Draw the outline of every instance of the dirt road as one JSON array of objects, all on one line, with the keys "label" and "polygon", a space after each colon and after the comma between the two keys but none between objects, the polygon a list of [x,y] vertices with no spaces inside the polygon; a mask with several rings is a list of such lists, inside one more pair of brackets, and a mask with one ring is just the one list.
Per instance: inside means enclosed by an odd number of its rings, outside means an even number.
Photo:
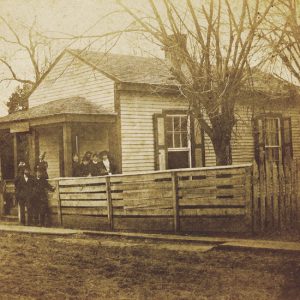
[{"label": "dirt road", "polygon": [[290,254],[276,254],[269,252],[261,252],[217,251],[213,249],[209,245],[181,244],[113,238],[98,238],[82,236],[64,237],[9,233],[0,233],[0,299],[235,299],[300,299],[300,255]]}]

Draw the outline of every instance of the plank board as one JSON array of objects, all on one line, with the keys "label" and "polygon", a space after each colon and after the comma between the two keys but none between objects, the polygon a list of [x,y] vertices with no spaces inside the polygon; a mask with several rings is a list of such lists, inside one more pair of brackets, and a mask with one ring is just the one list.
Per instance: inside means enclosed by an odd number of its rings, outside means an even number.
[{"label": "plank board", "polygon": [[62,210],[62,214],[65,215],[82,215],[101,216],[107,216],[107,208],[103,207],[99,208],[99,207],[88,208],[74,207],[63,207]]},{"label": "plank board", "polygon": [[234,185],[241,186],[245,184],[245,176],[233,176],[235,177],[223,178],[209,177],[209,178],[197,180],[179,180],[178,184],[179,188],[189,188],[208,187],[219,186],[230,185]]},{"label": "plank board", "polygon": [[106,190],[106,186],[104,185],[87,185],[83,186],[61,186],[59,189],[60,193],[84,193],[101,192],[105,192]]},{"label": "plank board", "polygon": [[106,193],[74,193],[70,194],[60,194],[60,199],[63,200],[106,200]]},{"label": "plank board", "polygon": [[172,216],[173,214],[173,209],[148,209],[144,210],[140,209],[132,209],[128,210],[118,209],[114,209],[114,216],[156,216]]},{"label": "plank board", "polygon": [[140,190],[124,191],[123,193],[123,197],[124,201],[136,200],[138,201],[144,199],[157,199],[157,200],[166,198],[171,197],[172,197],[172,191],[170,190],[161,190],[143,189],[145,190]]},{"label": "plank board", "polygon": [[245,170],[242,166],[241,168],[236,168],[220,169],[192,170],[186,169],[188,170],[181,170],[177,172],[178,177],[191,176],[210,176],[208,177],[219,175],[240,175],[245,174]]},{"label": "plank board", "polygon": [[67,186],[79,185],[98,184],[105,184],[105,177],[81,177],[83,178],[61,179],[59,181],[59,186]]},{"label": "plank board", "polygon": [[215,206],[245,206],[245,201],[243,198],[225,199],[216,198],[210,197],[212,198],[187,198],[179,199],[179,204],[181,207],[188,206]]},{"label": "plank board", "polygon": [[172,188],[172,184],[171,181],[165,181],[161,182],[157,181],[159,182],[144,182],[138,183],[134,182],[130,183],[119,183],[111,184],[111,189],[112,191],[127,190],[127,191],[132,190],[141,190],[146,188],[149,189],[170,189]]},{"label": "plank board", "polygon": [[213,196],[221,198],[224,197],[240,197],[244,196],[244,189],[242,188],[228,189],[219,189],[215,188],[211,187],[213,188],[205,188],[185,189],[181,190],[180,189],[178,193],[180,197],[194,198],[192,197],[198,196],[201,198],[208,196]]},{"label": "plank board", "polygon": [[217,216],[234,216],[245,215],[245,209],[243,208],[202,208],[192,209],[188,208],[190,209],[181,209],[179,213],[180,213],[180,216]]},{"label": "plank board", "polygon": [[107,202],[105,201],[82,201],[78,200],[80,201],[61,201],[61,207],[107,207]]}]

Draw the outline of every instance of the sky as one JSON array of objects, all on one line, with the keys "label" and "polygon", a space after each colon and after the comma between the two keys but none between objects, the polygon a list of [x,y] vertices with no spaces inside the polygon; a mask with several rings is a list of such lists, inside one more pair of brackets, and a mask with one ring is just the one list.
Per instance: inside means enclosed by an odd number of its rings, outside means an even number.
[{"label": "sky", "polygon": [[[132,21],[131,17],[127,14],[121,11],[115,0],[0,0],[0,16],[4,17],[25,39],[25,31],[24,26],[29,26],[35,21],[40,32],[48,36],[57,37],[67,36],[65,34],[78,35],[100,35],[106,33],[124,29]],[[136,55],[151,55],[162,57],[164,54],[160,47],[137,37],[137,35],[127,33],[122,36],[110,51],[117,53],[131,54]],[[32,69],[27,57],[21,52],[15,52],[16,47],[7,46],[3,41],[0,45],[0,58],[5,57],[11,59],[11,62],[16,71],[24,77],[28,78],[32,78]],[[57,40],[53,43],[52,54],[54,59],[65,47],[74,48],[82,48],[92,43],[90,39],[85,39],[78,41],[65,41]],[[7,102],[8,98],[14,90],[18,83],[5,81],[0,84],[0,102]],[[148,0],[121,0],[128,6],[142,11],[147,12],[149,8]],[[98,41],[93,40],[92,49],[104,51],[103,46],[107,40],[103,39],[96,40]],[[241,8],[239,4],[242,0],[229,0],[234,6],[234,11],[238,13]],[[0,35],[8,35],[0,18]],[[0,78],[7,73],[7,68],[0,64]],[[156,0],[159,10],[163,8],[163,0]],[[174,0],[177,6],[182,6],[185,2],[182,0]],[[192,0],[196,3],[202,3],[209,0]]]},{"label": "sky", "polygon": [[[35,19],[41,32],[49,36],[65,36],[65,34],[80,35],[101,35],[101,34],[122,29],[131,22],[131,18],[124,14],[120,14],[120,7],[116,4],[114,0],[0,0],[0,11],[2,16],[21,34],[25,32],[22,25],[30,26]],[[0,46],[0,55],[9,58],[13,56],[12,64],[18,72],[26,77],[30,78],[32,71],[28,62],[28,58],[24,56],[24,53],[15,53],[15,48],[2,43]],[[125,34],[111,50],[113,52],[140,55],[148,55],[137,47],[136,37],[131,34]],[[56,42],[53,52],[55,56],[59,54],[63,48],[67,45],[71,48],[81,48],[90,43],[89,38],[79,42]],[[6,82],[0,83],[0,101],[6,102],[18,83],[10,82]],[[146,4],[146,0],[125,0],[124,2],[129,6],[133,5],[138,8],[145,9]],[[160,48],[151,45],[150,50],[160,57],[163,54]],[[101,39],[92,45],[93,48],[99,50],[103,45],[105,40]],[[7,70],[4,66],[0,67],[0,74],[3,75]],[[0,34],[7,34],[3,28],[3,22],[0,28]]]}]

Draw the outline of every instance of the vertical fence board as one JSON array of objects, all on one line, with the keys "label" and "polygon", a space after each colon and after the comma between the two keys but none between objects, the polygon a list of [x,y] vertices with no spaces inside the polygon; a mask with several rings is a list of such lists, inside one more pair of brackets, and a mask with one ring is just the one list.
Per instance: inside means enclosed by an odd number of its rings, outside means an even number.
[{"label": "vertical fence board", "polygon": [[113,212],[112,199],[111,194],[110,181],[110,177],[106,177],[106,189],[107,203],[108,217],[108,221],[109,227],[112,231],[114,229],[113,222]]},{"label": "vertical fence board", "polygon": [[253,232],[259,232],[260,230],[260,224],[261,220],[260,211],[260,207],[259,196],[260,198],[259,191],[259,172],[257,164],[255,160],[253,161],[252,182],[252,191],[253,189],[252,197],[253,205],[252,203],[253,217]]},{"label": "vertical fence board", "polygon": [[274,162],[272,166],[273,178],[273,226],[274,230],[278,230],[279,228],[279,210],[278,195],[279,191],[278,182],[278,168],[276,163]]},{"label": "vertical fence board", "polygon": [[252,223],[253,217],[253,212],[252,193],[252,176],[253,178],[252,172],[252,168],[250,167],[246,169],[245,170],[245,199],[246,223],[247,228],[248,228],[253,231]]},{"label": "vertical fence board", "polygon": [[179,212],[179,207],[178,188],[178,177],[176,172],[172,172],[172,196],[173,202],[174,220],[174,232],[176,233],[180,231],[180,227]]},{"label": "vertical fence board", "polygon": [[57,200],[57,213],[58,223],[61,227],[63,224],[63,219],[62,214],[61,203],[59,187],[59,180],[56,180],[55,183],[55,188],[53,197]]}]

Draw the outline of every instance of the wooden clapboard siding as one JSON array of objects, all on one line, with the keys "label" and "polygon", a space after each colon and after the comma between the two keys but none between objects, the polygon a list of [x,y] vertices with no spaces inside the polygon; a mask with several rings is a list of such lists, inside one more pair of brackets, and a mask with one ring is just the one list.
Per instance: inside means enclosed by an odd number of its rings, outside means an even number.
[{"label": "wooden clapboard siding", "polygon": [[236,108],[236,112],[237,124],[234,128],[231,142],[232,148],[232,160],[233,164],[238,164],[247,163],[252,161],[254,157],[254,141],[253,134],[252,121],[253,113],[251,109],[245,106],[237,105]]},{"label": "wooden clapboard siding", "polygon": [[58,127],[48,128],[42,128],[38,130],[39,134],[39,149],[40,153],[46,152],[46,160],[48,163],[48,174],[50,178],[59,177],[60,175],[59,149],[59,144],[61,143],[60,136],[61,133]]},{"label": "wooden clapboard siding", "polygon": [[162,110],[170,110],[187,109],[187,104],[184,100],[175,98],[168,96],[144,95],[123,92],[120,96],[121,134],[122,156],[122,173],[138,171],[149,171],[154,170],[155,166],[154,149],[154,138],[153,115],[157,113],[162,113]]},{"label": "wooden clapboard siding", "polygon": [[114,112],[114,81],[108,78],[98,71],[95,70],[91,67],[68,53],[65,53],[61,59],[53,68],[32,94],[29,98],[29,107],[32,107],[52,101],[75,96],[81,96]]}]

